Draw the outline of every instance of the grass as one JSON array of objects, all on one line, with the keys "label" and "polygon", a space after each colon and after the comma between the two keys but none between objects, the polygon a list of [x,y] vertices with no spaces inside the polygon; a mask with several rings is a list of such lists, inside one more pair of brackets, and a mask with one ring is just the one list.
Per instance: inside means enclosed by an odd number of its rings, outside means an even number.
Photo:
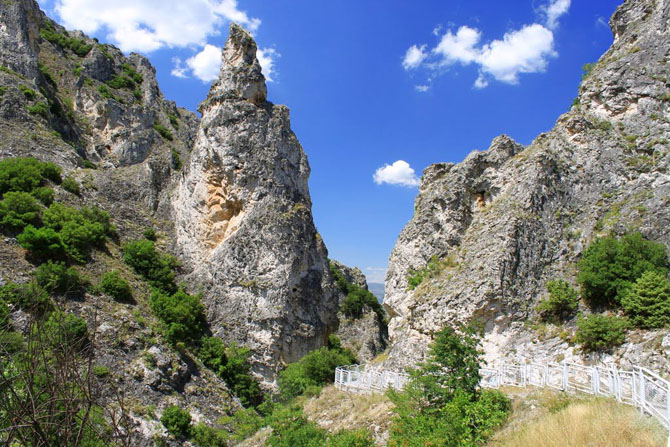
[{"label": "grass", "polygon": [[652,417],[642,416],[636,408],[618,403],[612,399],[572,396],[545,390],[535,391],[520,400],[516,400],[510,422],[489,442],[488,447],[522,447],[531,446],[554,447],[585,447],[590,446],[629,447],[658,447],[665,446],[666,432]]}]

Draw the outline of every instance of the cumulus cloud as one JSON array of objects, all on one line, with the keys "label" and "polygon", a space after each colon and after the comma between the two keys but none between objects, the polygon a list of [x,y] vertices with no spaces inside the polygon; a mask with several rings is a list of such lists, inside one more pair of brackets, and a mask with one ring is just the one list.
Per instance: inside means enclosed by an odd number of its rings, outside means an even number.
[{"label": "cumulus cloud", "polygon": [[419,47],[412,45],[407,51],[405,55],[403,60],[402,65],[405,70],[409,70],[419,67],[428,55],[424,52],[426,45]]},{"label": "cumulus cloud", "polygon": [[553,0],[550,4],[545,7],[546,15],[546,25],[548,28],[553,30],[557,28],[560,17],[567,13],[571,5],[571,0]]},{"label": "cumulus cloud", "polygon": [[[172,75],[179,78],[185,78],[193,76],[206,83],[211,82],[219,77],[222,62],[221,57],[222,48],[207,43],[201,51],[184,62],[179,58],[172,58],[173,66],[171,73]],[[279,55],[274,48],[259,49],[257,51],[257,57],[267,82],[274,82],[273,76],[276,72],[275,68],[275,60]]]},{"label": "cumulus cloud", "polygon": [[409,187],[414,187],[419,186],[420,182],[415,173],[408,163],[402,160],[398,160],[391,165],[387,164],[377,169],[373,175],[374,182],[380,185],[384,183]]},{"label": "cumulus cloud", "polygon": [[[431,72],[431,76],[442,73],[445,68],[456,64],[477,66],[479,73],[473,88],[481,89],[486,88],[492,80],[510,84],[518,84],[519,75],[525,73],[537,73],[545,71],[551,58],[557,57],[557,53],[554,49],[554,36],[553,31],[558,25],[559,18],[568,12],[572,0],[552,0],[541,9],[546,21],[545,25],[534,23],[508,32],[500,39],[495,39],[488,42],[482,42],[483,33],[478,29],[462,25],[455,33],[450,29],[443,34],[437,45],[428,52],[424,51],[425,45],[420,47],[414,45],[408,49],[402,66],[407,70],[408,56],[413,55],[411,68],[415,69],[422,66]],[[420,58],[416,55],[417,50],[424,56]]]},{"label": "cumulus cloud", "polygon": [[207,36],[219,34],[220,26],[226,21],[234,21],[254,32],[260,24],[260,20],[249,16],[238,8],[237,0],[164,0],[158,3],[152,0],[56,0],[55,9],[63,24],[68,28],[79,29],[89,34],[103,30],[107,32],[107,38],[126,52],[134,51],[149,52],[165,47],[184,47],[205,44]]},{"label": "cumulus cloud", "polygon": [[430,91],[430,85],[415,85],[415,90],[419,92],[427,92],[429,89]]}]

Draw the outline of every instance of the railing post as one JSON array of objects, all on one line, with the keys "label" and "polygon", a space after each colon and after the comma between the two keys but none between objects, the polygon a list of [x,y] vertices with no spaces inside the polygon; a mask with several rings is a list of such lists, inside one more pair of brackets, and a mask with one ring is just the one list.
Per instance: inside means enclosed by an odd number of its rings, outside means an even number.
[{"label": "railing post", "polygon": [[601,394],[599,392],[599,375],[598,371],[597,366],[593,366],[592,381],[592,388],[595,395]]},{"label": "railing post", "polygon": [[641,369],[638,368],[638,372],[640,377],[640,385],[639,389],[640,393],[640,409],[643,414],[646,404],[646,400],[645,379],[644,374]]},{"label": "railing post", "polygon": [[569,380],[569,375],[568,366],[566,362],[564,360],[563,364],[562,379],[562,389],[567,392]]}]

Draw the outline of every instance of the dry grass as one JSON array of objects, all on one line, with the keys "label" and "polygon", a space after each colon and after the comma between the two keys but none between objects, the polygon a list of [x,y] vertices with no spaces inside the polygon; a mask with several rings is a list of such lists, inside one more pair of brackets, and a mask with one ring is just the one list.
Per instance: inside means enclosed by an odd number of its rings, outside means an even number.
[{"label": "dry grass", "polygon": [[[560,397],[565,395],[545,391],[525,399],[527,403],[529,398],[536,403],[527,407],[523,404],[516,404],[509,425],[499,432],[489,444],[490,447],[526,447],[531,446],[554,447],[589,447],[593,446],[624,447],[658,447],[665,446],[666,433],[664,429],[650,417],[642,416],[635,408],[620,404],[610,399],[598,398]],[[519,419],[523,420],[522,424],[518,423]],[[533,412],[525,411],[532,408]]]},{"label": "dry grass", "polygon": [[379,445],[385,445],[385,441],[388,437],[388,431],[392,415],[393,404],[384,394],[358,395],[340,391],[332,385],[323,389],[319,397],[310,399],[304,403],[304,415],[322,427],[332,432],[344,429],[352,430],[359,429],[368,429]]}]

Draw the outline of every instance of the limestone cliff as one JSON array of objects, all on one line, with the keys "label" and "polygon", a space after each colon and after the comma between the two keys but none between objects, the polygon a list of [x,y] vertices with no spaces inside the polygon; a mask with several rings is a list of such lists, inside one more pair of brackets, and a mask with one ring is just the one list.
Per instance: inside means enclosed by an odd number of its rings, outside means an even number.
[{"label": "limestone cliff", "polygon": [[[610,19],[615,41],[582,82],[575,105],[557,121],[555,128],[524,147],[504,135],[495,139],[487,151],[471,153],[461,164],[439,163],[426,168],[415,204],[415,215],[401,233],[390,257],[384,304],[392,317],[390,324],[391,350],[389,363],[406,366],[422,358],[431,333],[442,326],[477,319],[485,323],[485,348],[489,361],[511,356],[514,360],[537,359],[558,360],[580,355],[573,346],[557,337],[541,338],[523,326],[537,301],[545,294],[545,282],[558,277],[575,282],[575,262],[592,238],[611,232],[620,234],[634,228],[648,238],[670,246],[670,208],[666,205],[670,189],[670,142],[670,80],[667,67],[670,44],[670,2],[650,0],[627,0]],[[632,333],[630,342],[604,360],[636,361],[668,371],[667,352],[670,342],[666,331]],[[423,271],[432,270],[415,290],[409,287],[408,279],[414,271]]]},{"label": "limestone cliff", "polygon": [[323,345],[329,333],[336,328],[338,299],[329,271],[326,249],[314,226],[307,182],[310,170],[305,154],[290,127],[289,108],[267,102],[265,82],[256,55],[256,45],[249,33],[232,24],[229,38],[224,48],[221,74],[201,106],[202,117],[189,163],[179,182],[172,199],[176,230],[176,249],[189,271],[188,282],[202,288],[213,332],[228,340],[241,343],[253,349],[255,370],[268,383],[272,383],[279,368],[285,363],[295,361],[308,352]]}]

